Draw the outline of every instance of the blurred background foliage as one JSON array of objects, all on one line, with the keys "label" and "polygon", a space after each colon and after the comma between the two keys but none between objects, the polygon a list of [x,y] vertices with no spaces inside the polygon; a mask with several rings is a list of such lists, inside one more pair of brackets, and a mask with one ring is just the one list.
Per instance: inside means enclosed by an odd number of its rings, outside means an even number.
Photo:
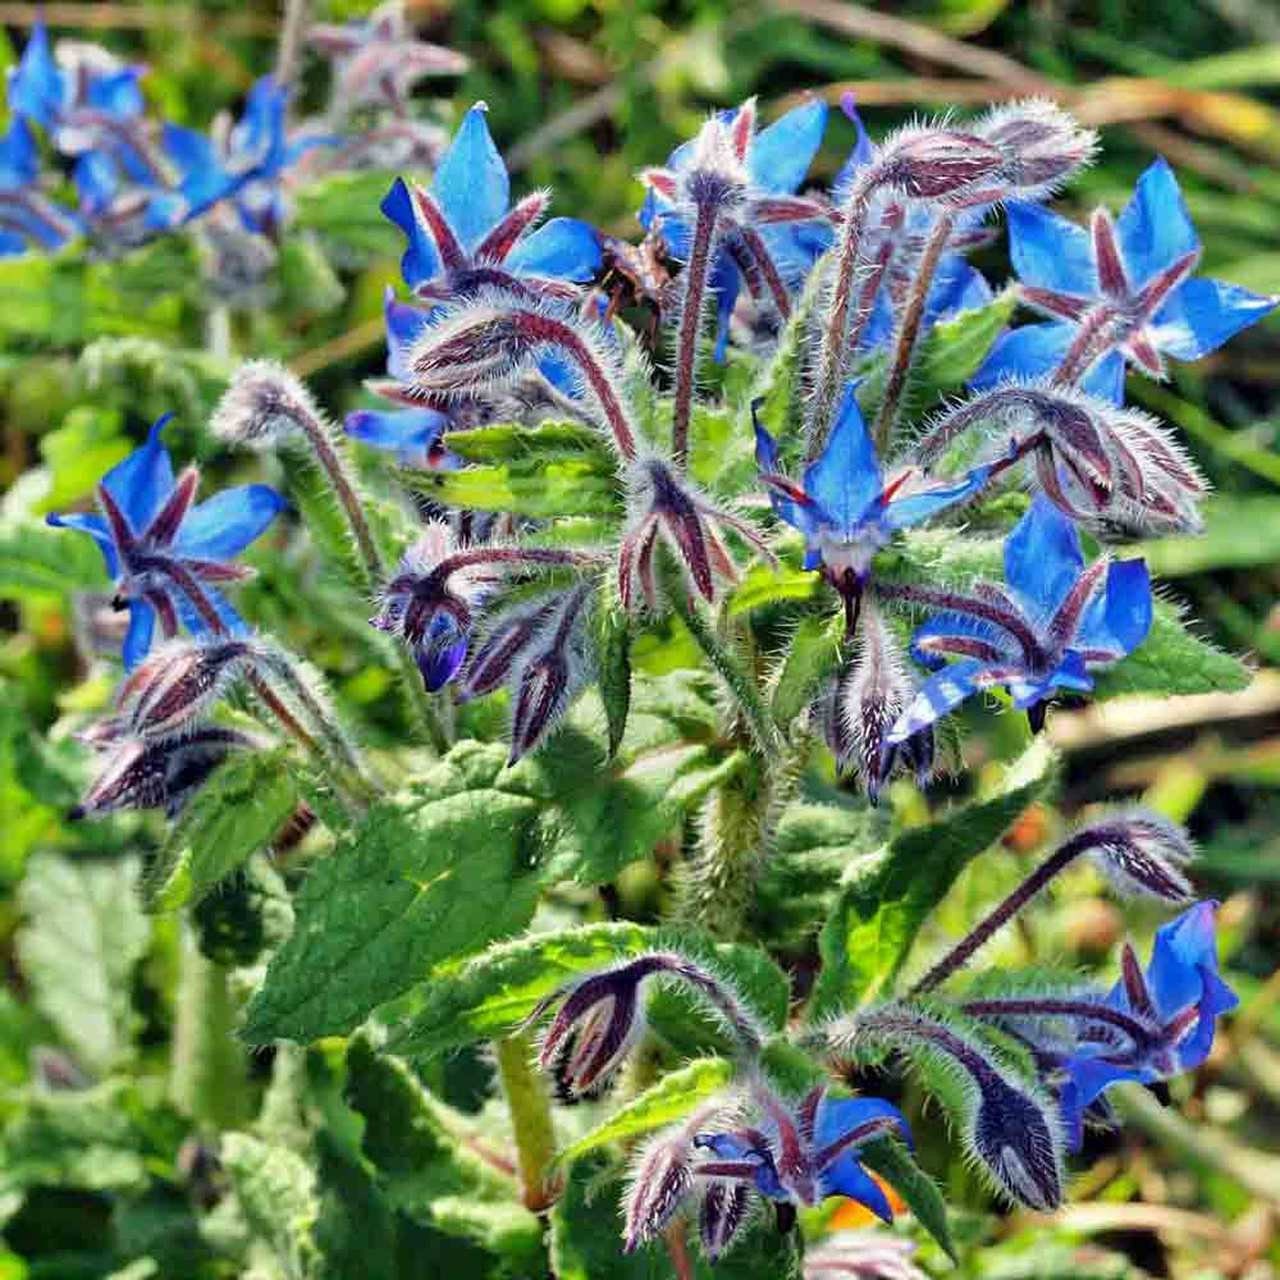
[{"label": "blurred background foliage", "polygon": [[[1262,0],[1095,0],[925,0],[866,8],[837,1],[429,0],[407,6],[424,37],[466,52],[473,64],[460,83],[428,81],[419,107],[449,126],[479,98],[520,187],[552,186],[556,209],[634,238],[639,167],[657,162],[712,109],[758,94],[767,119],[808,91],[835,101],[852,91],[874,135],[916,114],[1038,93],[1057,97],[1103,133],[1102,159],[1059,202],[1077,217],[1100,201],[1117,208],[1154,152],[1174,162],[1205,244],[1209,273],[1267,293],[1280,289],[1280,7]],[[221,475],[237,467],[201,431],[230,366],[206,347],[211,313],[191,241],[174,235],[112,262],[71,254],[0,261],[0,907],[0,946],[8,976],[0,997],[0,1085],[15,1089],[60,1067],[39,1047],[62,1039],[83,1067],[112,1062],[124,1040],[136,1045],[139,1084],[105,1100],[87,1168],[0,1166],[0,1210],[12,1184],[48,1183],[43,1218],[22,1211],[8,1223],[0,1277],[103,1273],[43,1268],[39,1259],[84,1231],[159,1232],[169,1220],[161,1191],[121,1209],[111,1192],[175,1161],[183,1128],[148,1097],[145,1064],[161,1061],[181,1016],[173,981],[178,943],[164,916],[147,924],[125,891],[137,870],[97,886],[91,859],[66,884],[28,860],[49,850],[90,855],[152,840],[137,818],[73,827],[63,821],[84,777],[83,752],[57,727],[107,702],[110,676],[83,658],[94,597],[67,602],[66,588],[103,589],[95,553],[78,538],[47,539],[29,516],[87,500],[100,473],[124,456],[159,412],[176,410],[169,446]],[[1226,948],[1247,934],[1248,949],[1232,955],[1245,1006],[1175,1111],[1144,1104],[1120,1134],[1096,1141],[1070,1206],[1051,1223],[1025,1214],[961,1217],[964,1271],[977,1276],[1272,1276],[1280,1259],[1280,612],[1280,321],[1274,316],[1207,361],[1175,368],[1169,385],[1132,384],[1136,400],[1177,424],[1215,487],[1204,539],[1169,539],[1150,549],[1153,570],[1215,643],[1253,658],[1257,676],[1246,691],[1172,700],[1119,700],[1052,717],[1050,734],[1068,761],[1057,807],[1036,806],[947,903],[956,932],[1060,825],[1108,794],[1138,797],[1189,825],[1202,844],[1201,885],[1225,902]],[[382,371],[382,288],[397,277],[398,238],[376,211],[388,174],[338,176],[292,192],[296,213],[267,303],[230,314],[233,355],[280,356],[307,378],[334,416],[362,402],[361,380]],[[145,91],[159,115],[203,128],[271,65],[279,20],[270,4],[210,3],[51,3],[41,7],[53,33],[91,38],[151,67]],[[322,577],[268,548],[251,557],[261,576],[242,596],[245,612],[326,670],[371,743],[394,741],[400,713],[363,621],[335,608]],[[1024,963],[1055,954],[1085,966],[1110,952],[1124,923],[1085,872],[1005,948]],[[1008,758],[1022,743],[1014,721],[985,719],[966,756],[980,789],[986,762]],[[0,2],[0,66],[11,64],[37,15],[37,5]],[[837,113],[814,176],[832,177],[854,137]],[[62,945],[21,923],[41,897],[61,904]],[[324,101],[324,66],[308,58],[299,81],[299,115]],[[369,11],[363,0],[316,0],[312,16],[336,21]],[[67,956],[89,936],[99,961],[92,978]],[[1006,272],[998,246],[979,261],[999,281]],[[620,890],[644,902],[641,875]]]}]

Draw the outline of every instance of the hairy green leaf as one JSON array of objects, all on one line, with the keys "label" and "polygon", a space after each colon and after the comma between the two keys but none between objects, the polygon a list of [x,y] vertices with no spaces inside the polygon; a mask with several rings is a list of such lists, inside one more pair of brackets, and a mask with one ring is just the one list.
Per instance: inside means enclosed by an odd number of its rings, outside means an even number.
[{"label": "hairy green leaf", "polygon": [[864,1145],[858,1153],[862,1163],[885,1179],[901,1196],[914,1216],[953,1261],[958,1261],[948,1222],[945,1201],[933,1180],[921,1170],[902,1143],[891,1137],[882,1137]]},{"label": "hairy green leaf", "polygon": [[775,679],[771,703],[775,719],[785,726],[807,709],[819,690],[824,679],[835,671],[839,661],[844,633],[844,618],[839,614],[827,617],[809,617],[802,619],[788,643],[786,653]]},{"label": "hairy green leaf", "polygon": [[269,1145],[245,1133],[232,1132],[223,1134],[218,1152],[253,1238],[266,1246],[289,1280],[305,1278],[318,1256],[312,1234],[319,1212],[314,1170],[308,1162],[286,1147]]},{"label": "hairy green leaf", "polygon": [[611,461],[585,452],[546,460],[533,457],[502,465],[478,465],[453,471],[416,471],[404,473],[405,482],[421,494],[452,506],[541,518],[618,514],[620,507],[620,492]]},{"label": "hairy green leaf", "polygon": [[1247,687],[1251,678],[1248,668],[1239,660],[1192,634],[1171,605],[1161,601],[1157,606],[1150,632],[1138,649],[1114,666],[1098,672],[1095,678],[1095,697],[1102,699],[1128,694],[1174,695],[1216,692],[1235,692]]},{"label": "hairy green leaf", "polygon": [[556,458],[572,458],[584,454],[594,454],[601,467],[610,469],[614,466],[612,453],[601,433],[585,423],[569,420],[558,421],[550,420],[530,426],[508,423],[493,424],[445,433],[442,441],[448,449],[470,462],[497,464],[505,463],[524,464]]}]

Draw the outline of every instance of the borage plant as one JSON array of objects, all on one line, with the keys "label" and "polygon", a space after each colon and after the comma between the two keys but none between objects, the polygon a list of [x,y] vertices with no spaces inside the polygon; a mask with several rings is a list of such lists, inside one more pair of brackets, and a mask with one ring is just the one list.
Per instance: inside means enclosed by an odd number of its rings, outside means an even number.
[{"label": "borage plant", "polygon": [[[174,473],[159,432],[99,485],[99,511],[55,518],[97,540],[130,621],[115,712],[84,733],[102,761],[79,813],[158,806],[173,820],[145,875],[155,907],[187,910],[203,940],[206,1017],[183,1051],[223,1033],[247,987],[240,1037],[275,1051],[272,1083],[257,1122],[220,1143],[248,1227],[306,1271],[342,1247],[326,1196],[365,1197],[371,1249],[399,1216],[536,1273],[570,1277],[661,1272],[757,1275],[916,1274],[901,1242],[823,1233],[828,1201],[853,1201],[886,1223],[905,1208],[950,1253],[935,1141],[913,1154],[921,1089],[936,1099],[979,1182],[998,1200],[1048,1212],[1065,1201],[1070,1157],[1133,1081],[1155,1087],[1202,1064],[1233,995],[1217,970],[1213,903],[1194,899],[1186,834],[1151,812],[1093,814],[938,958],[932,916],[962,872],[1053,786],[1053,751],[1038,735],[1056,702],[1142,691],[1166,695],[1240,686],[1243,668],[1194,637],[1153,590],[1136,538],[1195,531],[1206,482],[1168,427],[1122,402],[1122,375],[1205,354],[1275,304],[1194,275],[1200,246],[1169,168],[1157,161],[1117,219],[1100,210],[1085,230],[1043,207],[1092,156],[1096,139],[1056,106],[1036,101],[902,130],[874,144],[861,132],[830,191],[805,185],[828,121],[813,101],[762,127],[751,102],[714,116],[662,166],[648,171],[639,250],[547,212],[546,192],[513,199],[481,105],[466,114],[429,184],[397,181],[382,208],[405,236],[404,297],[387,297],[387,374],[339,432],[296,377],[270,362],[242,366],[212,420],[217,440],[274,454],[307,527],[290,529],[287,555],[310,533],[339,570],[342,611],[361,614],[400,694],[377,737],[281,639],[256,631],[227,598],[247,571],[233,560],[285,505],[263,485],[196,502],[197,472]],[[1126,945],[1112,982],[980,964],[991,938],[1084,858],[1116,886],[1179,914],[1158,929],[1147,965]],[[979,695],[1027,718],[1025,753],[968,799],[922,820],[918,792],[957,757],[961,707]],[[355,90],[400,83],[369,71],[384,40],[377,27],[322,35]],[[993,239],[1004,216],[1019,281],[995,293],[964,255]],[[180,1095],[201,1124],[246,1125],[244,1108],[224,1103],[233,1072]],[[655,267],[656,349],[615,268],[622,261]],[[248,918],[256,941],[230,955],[209,940]],[[270,1174],[288,1193],[275,1206],[253,1180]],[[477,1078],[465,1091],[449,1073],[453,1053]],[[1051,319],[1009,329],[1020,304]]]}]

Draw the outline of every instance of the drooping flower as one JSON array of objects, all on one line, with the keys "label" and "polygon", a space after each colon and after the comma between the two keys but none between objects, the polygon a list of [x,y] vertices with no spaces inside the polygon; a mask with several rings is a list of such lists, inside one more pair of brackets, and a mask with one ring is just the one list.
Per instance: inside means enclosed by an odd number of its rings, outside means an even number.
[{"label": "drooping flower", "polygon": [[1095,210],[1088,230],[1034,204],[1013,204],[1008,211],[1012,263],[1020,280],[1023,301],[1049,318],[1048,323],[1020,327],[1002,336],[979,371],[973,385],[985,388],[1008,378],[1033,378],[1057,372],[1063,382],[1084,379],[1087,389],[1120,403],[1126,362],[1155,378],[1165,377],[1164,357],[1193,361],[1213,351],[1245,327],[1265,317],[1280,301],[1234,285],[1194,275],[1202,248],[1171,167],[1160,158],[1143,173],[1128,204],[1114,222],[1106,209]]},{"label": "drooping flower", "polygon": [[[1086,567],[1076,526],[1047,499],[1039,495],[1005,542],[1005,587],[983,583],[967,594],[905,584],[885,589],[892,594],[942,609],[915,631],[911,647],[915,659],[934,670],[887,736],[890,744],[900,744],[984,689],[1007,686],[1017,708],[1026,709],[1034,729],[1042,725],[1047,702],[1058,690],[1080,693],[1093,689],[1091,670],[1117,661],[1139,646],[1152,624],[1152,600],[1148,570],[1143,559],[1112,561],[1102,558]],[[944,666],[946,656],[959,660]]]},{"label": "drooping flower", "polygon": [[767,430],[756,421],[756,459],[777,516],[805,535],[804,568],[820,569],[826,579],[844,597],[852,626],[854,610],[869,577],[873,557],[900,530],[919,523],[975,494],[987,478],[988,468],[977,468],[954,482],[933,482],[914,466],[903,466],[887,481],[856,398],[857,382],[848,385],[823,452],[806,468],[802,486],[781,475],[778,444]]},{"label": "drooping flower", "polygon": [[488,285],[497,285],[529,295],[574,296],[574,284],[590,280],[600,264],[600,243],[591,228],[576,219],[557,217],[534,229],[550,201],[547,193],[535,192],[511,207],[508,172],[487,128],[485,104],[477,103],[468,112],[436,170],[431,190],[397,179],[381,205],[383,213],[405,234],[409,245],[401,261],[403,280],[418,296],[439,301],[470,294]]},{"label": "drooping flower", "polygon": [[180,620],[193,635],[211,631],[243,632],[244,624],[218,586],[246,578],[252,571],[231,561],[263,532],[286,503],[282,497],[267,485],[253,484],[230,488],[196,505],[199,471],[191,466],[175,479],[171,457],[159,438],[171,415],[164,416],[152,426],[145,444],[106,474],[96,488],[100,513],[49,514],[48,524],[89,532],[101,550],[120,607],[128,607],[130,620],[123,651],[126,670],[135,667],[150,649],[158,618],[164,637],[177,635]]}]

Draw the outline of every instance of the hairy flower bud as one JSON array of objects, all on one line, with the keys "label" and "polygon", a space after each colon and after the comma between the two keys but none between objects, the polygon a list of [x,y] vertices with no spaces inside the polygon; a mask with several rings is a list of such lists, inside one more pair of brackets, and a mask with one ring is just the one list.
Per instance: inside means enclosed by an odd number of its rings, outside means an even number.
[{"label": "hairy flower bud", "polygon": [[282,364],[269,360],[252,360],[241,365],[215,409],[210,422],[210,429],[216,437],[229,443],[262,449],[275,447],[289,437],[305,431],[308,425],[323,422],[322,415],[302,381]]},{"label": "hairy flower bud", "polygon": [[1097,133],[1082,126],[1057,104],[1046,100],[1030,99],[993,108],[975,123],[973,132],[1002,153],[1002,163],[988,181],[1000,199],[1036,202],[1051,194],[1092,159],[1097,147]]},{"label": "hairy flower bud", "polygon": [[1064,1182],[1060,1141],[1051,1104],[1028,1091],[1014,1087],[996,1071],[978,1079],[978,1106],[972,1122],[971,1141],[975,1152],[1008,1196],[1039,1211],[1051,1211],[1062,1202]]},{"label": "hairy flower bud", "polygon": [[1112,815],[1083,829],[1076,837],[1087,842],[1089,856],[1119,892],[1135,895],[1143,894],[1178,903],[1188,901],[1195,895],[1181,867],[1194,858],[1195,850],[1185,829],[1153,812],[1131,811]]},{"label": "hairy flower bud", "polygon": [[657,1235],[675,1216],[693,1186],[694,1151],[691,1143],[692,1131],[686,1123],[662,1132],[644,1146],[634,1167],[624,1201],[623,1253],[632,1253],[642,1244]]},{"label": "hairy flower bud", "polygon": [[973,133],[945,127],[914,127],[905,129],[884,143],[878,164],[883,185],[895,187],[908,197],[930,200],[955,201],[996,173],[1003,161],[1001,149]]},{"label": "hairy flower bud", "polygon": [[699,1229],[702,1246],[709,1260],[716,1262],[729,1247],[747,1217],[750,1204],[749,1190],[745,1185],[714,1181],[707,1185],[699,1210]]},{"label": "hairy flower bud", "polygon": [[141,737],[163,737],[180,731],[202,718],[254,658],[253,642],[240,638],[214,637],[199,641],[175,641],[157,648],[125,680],[117,694],[117,708],[132,732]]}]

